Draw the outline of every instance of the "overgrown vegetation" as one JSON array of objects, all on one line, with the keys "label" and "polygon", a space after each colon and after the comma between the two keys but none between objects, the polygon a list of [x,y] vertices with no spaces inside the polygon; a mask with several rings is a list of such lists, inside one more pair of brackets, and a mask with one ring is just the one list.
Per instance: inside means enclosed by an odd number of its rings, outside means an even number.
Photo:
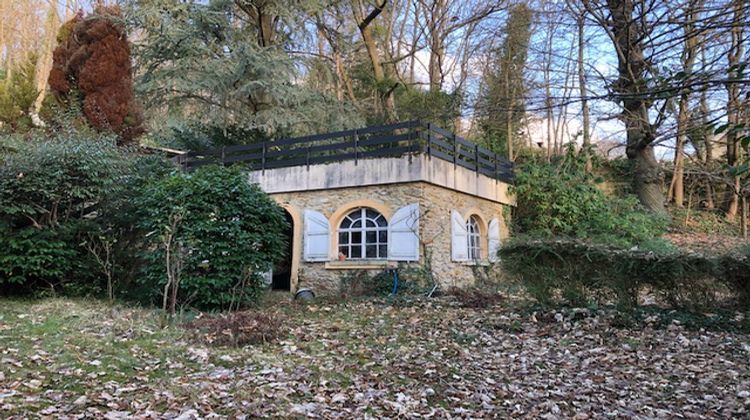
[{"label": "overgrown vegetation", "polygon": [[500,250],[503,268],[517,276],[531,296],[541,303],[548,304],[559,302],[577,306],[616,303],[622,308],[631,308],[642,302],[641,297],[646,293],[656,297],[659,302],[690,309],[704,309],[726,304],[737,303],[745,307],[750,303],[750,253],[744,250],[722,255],[706,255],[682,251],[663,243],[630,249],[570,240],[539,240],[515,239]]},{"label": "overgrown vegetation", "polygon": [[[608,174],[610,181],[619,179],[616,164],[587,171],[585,158],[571,149],[563,156],[548,163],[532,155],[525,158],[517,173],[517,183],[514,187],[519,205],[513,219],[514,238],[504,244],[500,252],[503,269],[516,278],[533,298],[543,304],[564,304],[578,306],[615,303],[618,307],[631,309],[654,297],[658,303],[693,310],[700,310],[725,305],[740,305],[744,307],[750,304],[749,283],[750,256],[746,250],[726,251],[730,246],[716,252],[689,250],[677,247],[664,237],[670,221],[656,213],[645,211],[627,189],[607,193],[598,185],[601,180],[598,173]],[[693,228],[708,233],[727,229],[726,222],[702,214],[697,220],[698,226]],[[690,217],[688,209],[671,219],[671,227],[685,229]]]},{"label": "overgrown vegetation", "polygon": [[606,195],[597,185],[598,177],[585,169],[586,157],[571,148],[565,155],[555,158],[549,163],[539,156],[529,155],[516,169],[516,180],[513,189],[517,199],[517,205],[513,227],[515,233],[539,237],[563,236],[622,246],[629,246],[654,240],[666,231],[668,219],[644,210],[635,197],[629,196],[624,198]]},{"label": "overgrown vegetation", "polygon": [[435,281],[430,270],[429,266],[414,266],[403,264],[396,271],[398,275],[394,275],[394,270],[389,269],[374,273],[366,270],[352,270],[341,276],[340,295],[344,297],[386,297],[397,300],[409,299],[420,296],[427,296],[435,286]]}]

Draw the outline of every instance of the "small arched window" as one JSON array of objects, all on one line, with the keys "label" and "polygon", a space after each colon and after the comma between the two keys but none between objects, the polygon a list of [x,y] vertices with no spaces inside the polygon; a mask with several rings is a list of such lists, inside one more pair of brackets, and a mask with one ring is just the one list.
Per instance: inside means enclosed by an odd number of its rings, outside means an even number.
[{"label": "small arched window", "polygon": [[479,226],[479,219],[475,216],[470,216],[467,222],[466,228],[468,235],[468,256],[469,260],[475,261],[480,259],[481,246],[480,244],[481,234]]},{"label": "small arched window", "polygon": [[373,209],[364,207],[353,210],[342,219],[338,231],[338,249],[339,255],[349,259],[387,259],[388,224],[384,216]]}]

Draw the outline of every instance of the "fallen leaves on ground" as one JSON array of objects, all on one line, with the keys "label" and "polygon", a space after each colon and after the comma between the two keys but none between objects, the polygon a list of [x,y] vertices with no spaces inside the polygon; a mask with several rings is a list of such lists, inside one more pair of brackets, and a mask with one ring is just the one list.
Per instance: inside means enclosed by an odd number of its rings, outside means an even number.
[{"label": "fallen leaves on ground", "polygon": [[215,347],[194,342],[182,327],[162,326],[158,316],[150,311],[87,301],[51,299],[39,301],[0,301],[0,417],[24,418],[32,414],[59,418],[94,417],[114,419],[134,417],[191,419],[210,416],[355,418],[368,417],[540,417],[544,418],[645,417],[746,417],[750,400],[750,343],[746,334],[723,331],[691,330],[675,322],[664,327],[650,319],[628,328],[616,327],[617,314],[583,309],[545,312],[522,311],[504,304],[481,308],[466,308],[445,298],[399,307],[374,302],[318,303],[310,306],[278,305],[267,311],[281,315],[290,331],[279,341],[244,347]]},{"label": "fallen leaves on ground", "polygon": [[691,233],[669,233],[664,236],[679,248],[698,253],[708,255],[717,255],[724,254],[743,246],[747,246],[749,242],[740,237],[721,234],[712,234],[689,232]]}]

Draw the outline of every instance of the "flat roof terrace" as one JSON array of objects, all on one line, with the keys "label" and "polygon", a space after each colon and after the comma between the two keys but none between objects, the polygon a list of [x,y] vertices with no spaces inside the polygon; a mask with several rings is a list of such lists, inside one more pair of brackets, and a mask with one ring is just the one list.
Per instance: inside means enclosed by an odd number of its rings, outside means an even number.
[{"label": "flat roof terrace", "polygon": [[230,165],[243,164],[251,168],[250,180],[257,183],[268,193],[314,190],[409,182],[425,182],[508,204],[507,186],[513,181],[513,164],[502,156],[432,124],[419,121],[411,121],[395,124],[371,127],[300,137],[275,140],[252,144],[231,146],[201,151],[192,151],[178,157],[178,162],[188,170],[210,164]]}]

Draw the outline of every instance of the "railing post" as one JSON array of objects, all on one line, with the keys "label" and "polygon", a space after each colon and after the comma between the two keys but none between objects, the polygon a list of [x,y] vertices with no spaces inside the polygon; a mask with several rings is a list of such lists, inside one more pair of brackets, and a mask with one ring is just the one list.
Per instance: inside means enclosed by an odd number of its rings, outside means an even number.
[{"label": "railing post", "polygon": [[354,154],[355,166],[359,165],[358,164],[358,133],[356,129],[354,132]]},{"label": "railing post", "polygon": [[474,154],[475,166],[475,170],[477,177],[479,174],[479,169],[480,167],[478,146],[476,143],[474,146]]},{"label": "railing post", "polygon": [[266,160],[266,156],[267,142],[264,141],[262,144],[262,155],[261,166],[262,172],[264,175],[265,170]]},{"label": "railing post", "polygon": [[456,134],[454,133],[452,134],[453,146],[453,157],[454,171],[456,167],[459,154],[459,147],[458,143],[456,139]]},{"label": "railing post", "polygon": [[427,145],[426,147],[428,158],[431,159],[431,144],[432,146],[431,124],[429,121],[426,125],[427,135]]},{"label": "railing post", "polygon": [[494,174],[493,178],[498,179],[499,173],[498,163],[499,161],[497,153],[495,153],[493,154],[494,166]]},{"label": "railing post", "polygon": [[225,146],[223,146],[221,150],[221,166],[225,166]]},{"label": "railing post", "polygon": [[309,171],[310,161],[310,151],[311,145],[310,147],[309,142],[306,148],[306,163],[307,171]]}]

